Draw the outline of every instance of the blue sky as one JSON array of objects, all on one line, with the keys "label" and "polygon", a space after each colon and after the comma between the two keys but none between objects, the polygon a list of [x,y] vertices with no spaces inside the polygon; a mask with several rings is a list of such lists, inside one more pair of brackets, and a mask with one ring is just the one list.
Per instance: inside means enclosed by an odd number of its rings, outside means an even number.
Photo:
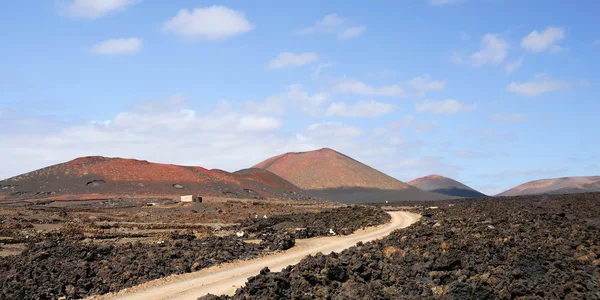
[{"label": "blue sky", "polygon": [[493,195],[531,179],[600,174],[600,146],[594,128],[599,128],[597,95],[600,77],[599,1],[418,0],[369,3],[362,1],[217,1],[83,0],[33,1],[6,1],[1,4],[0,93],[1,156],[4,160],[0,176],[4,178],[85,155],[131,157],[160,162],[197,165],[234,171],[280,153],[329,147],[347,154],[404,181],[435,173],[451,177]]}]

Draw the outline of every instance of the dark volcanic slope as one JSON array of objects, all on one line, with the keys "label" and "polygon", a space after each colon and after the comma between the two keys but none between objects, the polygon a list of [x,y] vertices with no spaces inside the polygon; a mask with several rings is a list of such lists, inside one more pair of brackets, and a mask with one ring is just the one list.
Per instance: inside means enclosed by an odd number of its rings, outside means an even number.
[{"label": "dark volcanic slope", "polygon": [[314,195],[327,199],[348,203],[358,203],[412,200],[435,200],[442,199],[446,196],[427,192],[418,189],[398,180],[334,150],[327,148],[313,151],[286,153],[266,160],[253,167],[271,171],[301,188],[308,190]]},{"label": "dark volcanic slope", "polygon": [[434,175],[436,174],[415,179],[407,183],[413,186],[426,191],[442,194],[450,196],[463,197],[482,197],[486,196],[486,195],[476,190],[453,179],[438,175]]},{"label": "dark volcanic slope", "polygon": [[91,197],[120,195],[129,197],[168,196],[195,194],[206,196],[244,198],[271,198],[288,197],[302,199],[310,197],[307,193],[284,179],[266,170],[245,170],[233,173],[215,169],[211,170],[200,167],[193,167],[153,163],[146,161],[130,159],[99,157],[81,157],[65,163],[55,165],[0,181],[0,196],[6,200],[14,199],[50,197],[57,198],[76,195]]},{"label": "dark volcanic slope", "polygon": [[590,176],[586,177],[569,177],[550,179],[546,179],[531,181],[523,184],[501,193],[497,196],[512,196],[538,194],[565,194],[589,192],[600,192],[600,176]]}]

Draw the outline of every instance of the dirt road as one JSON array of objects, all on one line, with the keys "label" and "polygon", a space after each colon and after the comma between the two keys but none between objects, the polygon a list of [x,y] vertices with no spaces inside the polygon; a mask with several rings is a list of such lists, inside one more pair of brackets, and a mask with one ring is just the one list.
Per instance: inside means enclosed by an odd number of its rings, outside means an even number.
[{"label": "dirt road", "polygon": [[296,241],[296,246],[284,252],[250,260],[230,263],[201,270],[197,272],[173,276],[148,282],[144,284],[124,290],[117,294],[92,297],[94,299],[120,299],[127,300],[170,299],[178,300],[189,299],[196,299],[200,296],[210,293],[218,295],[225,294],[232,295],[238,287],[244,285],[248,277],[255,276],[266,266],[272,271],[278,271],[290,265],[298,263],[301,259],[308,255],[313,255],[320,252],[326,254],[333,252],[338,252],[355,245],[358,241],[367,242],[384,237],[396,229],[408,227],[419,219],[419,215],[407,212],[389,212],[392,217],[391,222],[375,227],[371,227],[364,230],[359,230],[352,234],[347,236],[320,237]]}]

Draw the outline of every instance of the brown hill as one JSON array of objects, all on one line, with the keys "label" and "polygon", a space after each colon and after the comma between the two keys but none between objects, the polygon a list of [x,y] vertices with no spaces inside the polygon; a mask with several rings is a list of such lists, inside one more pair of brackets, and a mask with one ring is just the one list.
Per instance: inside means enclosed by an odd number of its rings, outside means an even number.
[{"label": "brown hill", "polygon": [[582,177],[568,177],[549,179],[536,180],[525,183],[501,193],[496,196],[513,196],[539,194],[564,194],[590,192],[600,192],[600,176],[589,176],[585,177],[581,176]]},{"label": "brown hill", "polygon": [[271,198],[292,197],[303,199],[311,197],[301,189],[282,178],[265,170],[244,170],[234,173],[216,169],[210,170],[200,167],[153,163],[141,160],[94,156],[78,158],[68,162],[55,165],[0,181],[0,199],[45,198],[64,198],[68,196],[103,197],[121,196],[132,197],[170,197],[191,194],[205,196],[241,198]]},{"label": "brown hill", "polygon": [[485,197],[486,195],[464,184],[453,179],[435,174],[415,179],[407,183],[422,190],[446,195],[450,196],[463,197]]},{"label": "brown hill", "polygon": [[343,154],[328,148],[304,152],[292,152],[269,158],[253,167],[267,170],[289,181],[299,187],[308,190],[313,194],[323,198],[348,203],[363,202],[377,202],[411,200],[435,200],[445,198],[441,195],[425,192],[396,179]]}]

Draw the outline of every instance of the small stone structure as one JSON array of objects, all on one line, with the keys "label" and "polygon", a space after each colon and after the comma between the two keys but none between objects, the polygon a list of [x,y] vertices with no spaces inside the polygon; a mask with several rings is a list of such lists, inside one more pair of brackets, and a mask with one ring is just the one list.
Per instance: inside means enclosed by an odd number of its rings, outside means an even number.
[{"label": "small stone structure", "polygon": [[180,199],[181,202],[189,202],[198,203],[202,203],[202,198],[201,196],[197,196],[195,197],[192,195],[183,195],[185,196],[181,196]]}]

